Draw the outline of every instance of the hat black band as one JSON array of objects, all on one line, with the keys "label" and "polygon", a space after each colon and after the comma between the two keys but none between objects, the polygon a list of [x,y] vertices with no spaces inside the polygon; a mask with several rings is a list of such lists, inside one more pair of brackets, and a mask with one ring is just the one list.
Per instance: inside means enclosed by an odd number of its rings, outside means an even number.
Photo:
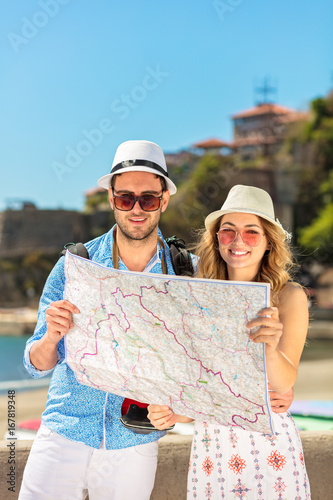
[{"label": "hat black band", "polygon": [[112,173],[112,174],[121,169],[134,167],[139,166],[143,166],[148,167],[161,173],[166,177],[169,177],[167,171],[165,171],[162,167],[155,163],[150,161],[140,159],[136,159],[134,160],[130,160],[121,162],[116,165],[112,168],[110,173]]}]

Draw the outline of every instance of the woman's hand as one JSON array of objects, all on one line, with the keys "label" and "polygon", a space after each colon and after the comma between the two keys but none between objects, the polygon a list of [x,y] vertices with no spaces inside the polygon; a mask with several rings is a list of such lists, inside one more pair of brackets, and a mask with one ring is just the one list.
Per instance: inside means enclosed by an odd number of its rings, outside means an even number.
[{"label": "woman's hand", "polygon": [[[257,332],[252,331],[250,337],[255,342],[261,342],[265,344],[265,354],[267,377],[271,385],[273,390],[280,394],[285,395],[294,385],[296,380],[298,368],[306,337],[308,328],[308,319],[309,315],[307,297],[303,290],[299,285],[292,283],[287,283],[279,293],[279,308],[273,307],[269,307],[262,310],[257,317],[246,325],[250,328],[258,327]],[[264,316],[269,314],[269,318]]]},{"label": "woman's hand", "polygon": [[283,331],[283,324],[279,320],[279,313],[278,308],[274,307],[263,308],[259,313],[259,317],[254,319],[247,323],[247,328],[253,329],[251,328],[259,327],[254,333],[250,333],[249,337],[253,342],[258,343],[266,343],[266,355],[276,350],[281,338]]},{"label": "woman's hand", "polygon": [[164,405],[148,405],[148,417],[153,426],[159,430],[163,430],[168,427],[172,425],[176,422],[175,418],[176,416],[172,410],[168,406]]},{"label": "woman's hand", "polygon": [[293,400],[294,391],[292,387],[287,393],[281,395],[272,389],[272,388],[269,383],[268,385],[271,408],[274,413],[281,413],[286,412],[289,408]]},{"label": "woman's hand", "polygon": [[168,427],[173,425],[178,422],[181,423],[188,423],[193,421],[193,419],[179,415],[175,414],[168,406],[164,405],[148,405],[148,417],[150,421],[157,429],[162,430],[166,429]]}]

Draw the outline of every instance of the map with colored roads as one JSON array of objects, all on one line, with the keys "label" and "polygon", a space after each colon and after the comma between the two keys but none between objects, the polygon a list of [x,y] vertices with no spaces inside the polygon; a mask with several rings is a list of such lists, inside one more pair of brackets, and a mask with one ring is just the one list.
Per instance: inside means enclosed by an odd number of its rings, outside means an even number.
[{"label": "map with colored roads", "polygon": [[258,312],[269,304],[269,284],[212,280],[114,270],[66,252],[65,260],[66,285],[65,298],[80,308],[80,314],[73,314],[74,326],[66,336],[66,361],[80,383],[125,397],[151,404],[165,404],[171,407],[175,413],[204,421],[267,433],[272,432],[266,376],[263,344],[255,344],[248,337],[250,332],[245,326],[247,322],[257,316]]}]

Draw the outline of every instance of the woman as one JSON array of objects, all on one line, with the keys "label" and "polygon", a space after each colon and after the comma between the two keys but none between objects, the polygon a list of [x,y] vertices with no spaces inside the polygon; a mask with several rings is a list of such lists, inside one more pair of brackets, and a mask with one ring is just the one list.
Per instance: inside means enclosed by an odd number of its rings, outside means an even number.
[{"label": "woman", "polygon": [[[300,286],[292,282],[290,272],[292,265],[291,255],[288,244],[288,235],[275,217],[273,203],[268,193],[259,188],[238,185],[232,188],[221,210],[211,213],[205,220],[206,229],[198,245],[199,267],[199,276],[206,278],[241,281],[265,282],[271,285],[271,306],[260,311],[259,316],[247,324],[250,339],[256,343],[264,343],[267,375],[272,390],[284,395],[294,385],[297,375],[298,367],[308,328],[308,309],[306,295]],[[289,412],[272,414],[276,434],[270,435],[244,430],[238,427],[221,426],[199,421],[195,423],[188,480],[188,499],[225,499],[240,498],[248,500],[297,499],[310,499],[310,487],[305,467],[301,442],[294,422]],[[150,405],[148,416],[156,428],[162,429],[176,422],[187,422],[191,419],[174,414],[167,406]]]}]

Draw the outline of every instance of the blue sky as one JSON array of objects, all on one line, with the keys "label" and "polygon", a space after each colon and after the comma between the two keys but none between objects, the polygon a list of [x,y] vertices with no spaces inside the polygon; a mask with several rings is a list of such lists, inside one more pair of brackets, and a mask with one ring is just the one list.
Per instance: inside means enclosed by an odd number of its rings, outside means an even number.
[{"label": "blue sky", "polygon": [[329,0],[282,0],[278,1],[248,0],[171,0],[167,2],[124,0],[120,2],[109,0],[3,0],[0,7],[1,107],[1,131],[0,150],[1,168],[0,211],[14,199],[34,201],[39,208],[82,209],[84,202],[84,192],[95,186],[98,178],[109,172],[115,150],[122,141],[130,139],[147,139],[157,143],[167,152],[176,152],[202,139],[216,137],[228,140],[232,138],[231,115],[254,105],[254,85],[260,85],[268,75],[278,87],[277,102],[303,111],[313,98],[327,94],[333,83],[332,49],[333,45],[333,3]]}]

